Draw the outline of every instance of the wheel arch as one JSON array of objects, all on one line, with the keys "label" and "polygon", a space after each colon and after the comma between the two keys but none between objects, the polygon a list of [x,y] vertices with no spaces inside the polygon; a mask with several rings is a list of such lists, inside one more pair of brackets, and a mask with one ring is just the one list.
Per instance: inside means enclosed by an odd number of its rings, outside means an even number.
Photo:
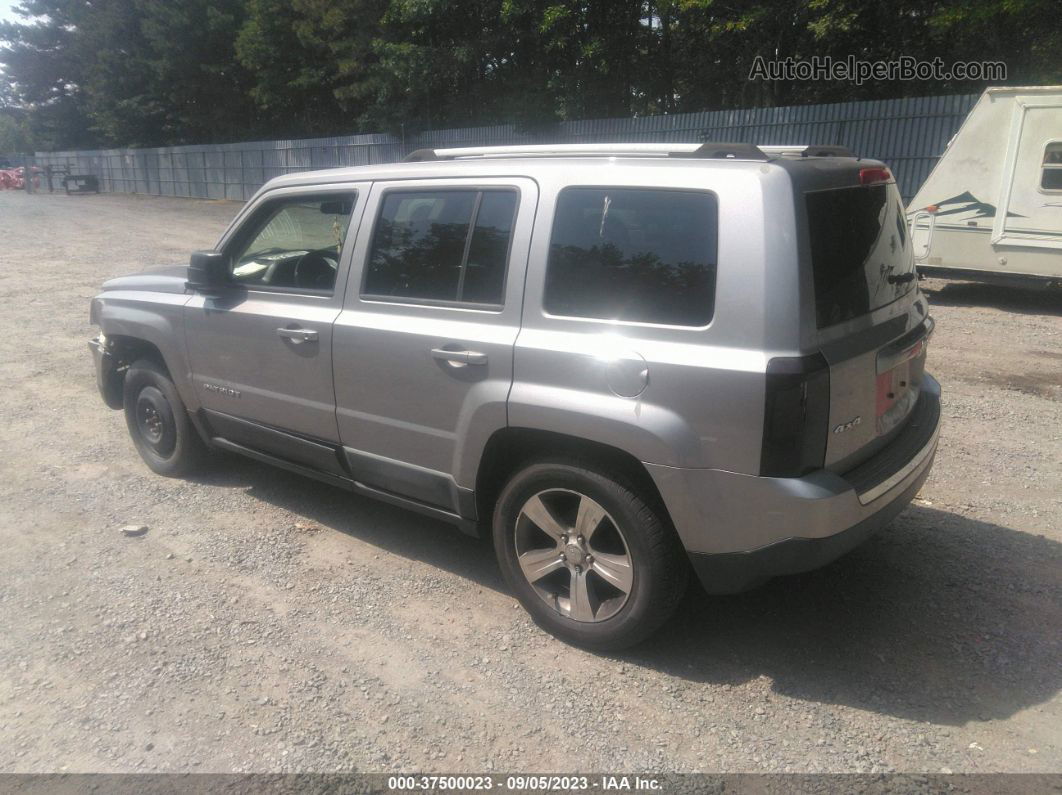
[{"label": "wheel arch", "polygon": [[[159,296],[158,302],[148,302],[140,298],[132,299],[125,292],[114,295],[105,293],[93,302],[93,319],[106,337],[108,351],[120,344],[132,355],[122,357],[127,365],[140,356],[153,359],[164,367],[186,407],[194,412],[199,405],[191,380],[184,344],[184,328],[181,314],[186,296]],[[178,299],[171,302],[168,298]]]},{"label": "wheel arch", "polygon": [[140,338],[123,335],[107,336],[106,357],[100,376],[101,380],[100,388],[106,405],[111,409],[118,410],[123,408],[123,392],[125,376],[130,365],[138,359],[150,359],[161,365],[169,375],[169,369],[162,353],[154,343]]},{"label": "wheel arch", "polygon": [[481,521],[489,522],[497,498],[508,479],[522,464],[535,459],[547,457],[569,457],[575,461],[592,465],[617,476],[635,489],[658,513],[662,520],[671,525],[669,512],[655,483],[642,462],[628,452],[606,444],[566,434],[536,429],[510,426],[495,431],[488,440],[481,456],[476,476],[475,489],[477,511]]}]

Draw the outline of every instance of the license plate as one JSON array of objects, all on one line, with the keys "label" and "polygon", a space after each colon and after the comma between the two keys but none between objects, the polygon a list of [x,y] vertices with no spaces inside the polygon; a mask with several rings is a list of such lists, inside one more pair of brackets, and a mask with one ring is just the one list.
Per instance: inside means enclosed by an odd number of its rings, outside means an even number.
[{"label": "license plate", "polygon": [[926,340],[923,338],[899,355],[900,363],[889,370],[878,374],[876,385],[876,422],[878,435],[885,434],[907,415],[918,395],[914,388],[924,366]]}]

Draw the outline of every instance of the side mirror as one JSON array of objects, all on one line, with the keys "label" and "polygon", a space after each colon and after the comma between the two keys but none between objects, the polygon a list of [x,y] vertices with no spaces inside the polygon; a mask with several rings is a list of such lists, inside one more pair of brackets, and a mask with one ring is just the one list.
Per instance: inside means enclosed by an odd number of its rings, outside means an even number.
[{"label": "side mirror", "polygon": [[228,283],[229,279],[227,258],[222,252],[209,250],[195,252],[191,255],[186,288],[195,291],[205,293],[217,292]]}]

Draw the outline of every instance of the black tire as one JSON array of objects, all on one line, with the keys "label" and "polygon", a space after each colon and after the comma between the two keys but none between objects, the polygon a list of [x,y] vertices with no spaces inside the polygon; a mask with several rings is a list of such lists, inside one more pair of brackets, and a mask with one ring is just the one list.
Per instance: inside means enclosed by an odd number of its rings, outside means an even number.
[{"label": "black tire", "polygon": [[[655,501],[639,495],[638,489],[617,475],[603,471],[588,463],[542,460],[528,464],[512,476],[499,495],[493,515],[493,538],[497,557],[504,576],[516,597],[540,627],[567,643],[599,651],[612,651],[633,646],[652,635],[671,615],[686,591],[690,564],[663,510],[652,507]],[[565,615],[555,595],[552,602],[525,577],[518,560],[518,534],[526,530],[528,518],[520,513],[534,496],[548,501],[554,493],[565,499],[564,491],[576,494],[571,499],[589,497],[608,513],[604,527],[618,530],[629,560],[632,584],[616,613],[582,622],[569,616],[576,610],[573,597],[568,597],[569,615]],[[566,569],[549,574],[563,591],[565,578],[569,578],[569,588],[574,587],[576,567],[563,562]],[[587,566],[587,576],[604,583],[591,566]],[[615,596],[612,605],[622,597]]]},{"label": "black tire", "polygon": [[191,473],[202,465],[207,449],[190,421],[184,404],[166,370],[162,365],[151,359],[139,359],[130,366],[125,375],[123,391],[124,411],[129,432],[139,454],[153,472],[170,477],[177,477]]}]

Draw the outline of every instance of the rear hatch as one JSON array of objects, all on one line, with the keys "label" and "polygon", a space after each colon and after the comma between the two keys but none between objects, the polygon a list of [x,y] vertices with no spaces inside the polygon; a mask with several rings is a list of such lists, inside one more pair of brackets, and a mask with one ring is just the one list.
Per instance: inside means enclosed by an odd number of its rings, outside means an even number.
[{"label": "rear hatch", "polygon": [[891,174],[880,162],[833,158],[830,165],[793,172],[799,215],[805,218],[803,254],[813,290],[812,336],[829,368],[829,406],[824,466],[840,474],[854,469],[897,436],[919,406],[927,343],[933,328],[926,303],[917,287],[912,246],[901,198]]}]

